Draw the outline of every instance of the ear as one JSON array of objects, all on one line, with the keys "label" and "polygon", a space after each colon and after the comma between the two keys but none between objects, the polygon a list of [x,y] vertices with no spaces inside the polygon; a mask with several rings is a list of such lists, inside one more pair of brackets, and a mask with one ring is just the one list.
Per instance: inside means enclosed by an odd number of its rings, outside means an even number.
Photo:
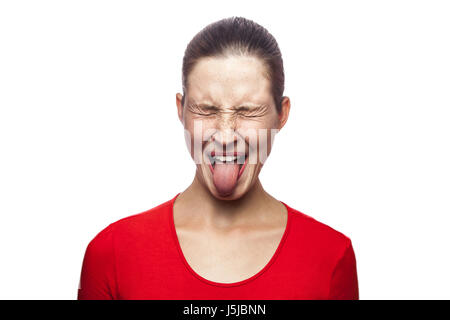
[{"label": "ear", "polygon": [[279,124],[278,128],[280,131],[282,127],[283,128],[288,119],[290,110],[290,101],[289,97],[285,96],[284,95],[282,101],[281,105],[281,109],[278,115],[279,120]]},{"label": "ear", "polygon": [[183,106],[182,101],[183,95],[181,93],[177,93],[176,96],[176,101],[178,117],[182,124],[184,125],[183,112],[184,107]]}]

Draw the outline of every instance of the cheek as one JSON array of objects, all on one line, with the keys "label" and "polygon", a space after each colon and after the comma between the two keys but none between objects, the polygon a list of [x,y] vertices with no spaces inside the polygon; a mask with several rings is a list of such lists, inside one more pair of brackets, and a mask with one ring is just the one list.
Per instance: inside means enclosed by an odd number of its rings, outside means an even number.
[{"label": "cheek", "polygon": [[193,156],[194,150],[194,142],[196,138],[197,132],[195,125],[195,122],[190,118],[186,117],[185,119],[184,126],[184,137],[187,148],[192,157]]},{"label": "cheek", "polygon": [[272,147],[273,135],[270,128],[266,129],[267,128],[259,130],[258,139],[258,155],[259,161],[260,161],[262,165],[267,159],[270,154]]},{"label": "cheek", "polygon": [[250,163],[256,163],[256,161],[263,163],[265,162],[271,151],[274,137],[276,133],[276,118],[272,116],[270,117],[264,117],[260,119],[254,120],[241,120],[239,123],[239,127],[241,131],[248,139],[250,147],[253,151],[252,159]]},{"label": "cheek", "polygon": [[214,127],[212,122],[207,120],[191,118],[185,120],[184,135],[186,144],[189,151],[194,160],[201,156],[203,147],[203,145],[208,139],[212,132],[214,131]]}]

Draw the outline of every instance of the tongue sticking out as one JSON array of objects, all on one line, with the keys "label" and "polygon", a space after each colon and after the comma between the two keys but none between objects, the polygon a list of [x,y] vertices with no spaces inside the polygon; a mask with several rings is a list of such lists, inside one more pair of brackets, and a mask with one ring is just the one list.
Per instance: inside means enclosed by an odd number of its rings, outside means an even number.
[{"label": "tongue sticking out", "polygon": [[216,163],[214,167],[213,181],[218,192],[222,195],[227,195],[231,194],[237,183],[237,180],[240,168],[240,165],[236,163]]}]

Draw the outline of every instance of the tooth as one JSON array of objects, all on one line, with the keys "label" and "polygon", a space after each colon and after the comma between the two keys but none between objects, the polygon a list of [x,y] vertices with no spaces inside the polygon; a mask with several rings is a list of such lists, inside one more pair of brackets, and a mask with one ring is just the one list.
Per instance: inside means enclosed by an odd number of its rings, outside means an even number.
[{"label": "tooth", "polygon": [[218,155],[213,157],[211,158],[213,158],[217,161],[226,162],[232,162],[239,158],[236,156],[224,156]]}]

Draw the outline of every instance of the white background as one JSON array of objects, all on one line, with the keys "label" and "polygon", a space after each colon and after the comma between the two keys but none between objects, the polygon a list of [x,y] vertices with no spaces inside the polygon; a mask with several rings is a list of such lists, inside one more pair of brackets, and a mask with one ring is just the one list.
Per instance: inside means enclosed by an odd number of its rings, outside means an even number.
[{"label": "white background", "polygon": [[349,236],[352,240],[357,259],[361,299],[449,299],[450,275],[450,217],[450,108],[450,6],[448,1],[176,1],[1,1],[0,10],[0,299],[75,299],[84,251],[89,241],[108,224],[121,218],[147,210],[170,199],[190,184],[195,168],[184,143],[183,129],[176,115],[175,93],[181,92],[181,64],[186,45],[196,33],[209,23],[234,15],[252,19],[267,28],[276,37],[283,55],[286,77],[285,95],[291,98],[292,106],[289,121],[277,137],[273,151],[261,174],[261,180],[266,190],[278,199]]}]

